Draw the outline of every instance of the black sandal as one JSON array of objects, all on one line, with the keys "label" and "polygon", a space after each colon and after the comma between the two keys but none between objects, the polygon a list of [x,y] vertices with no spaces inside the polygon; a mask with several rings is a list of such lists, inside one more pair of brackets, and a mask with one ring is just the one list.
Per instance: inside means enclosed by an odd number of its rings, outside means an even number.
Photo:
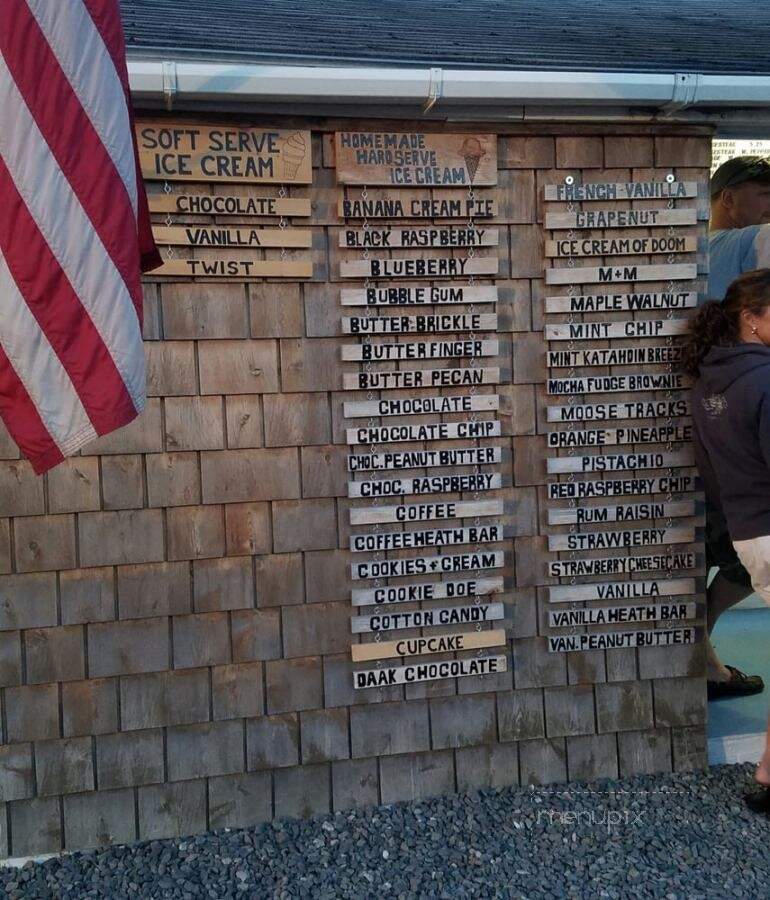
[{"label": "black sandal", "polygon": [[732,675],[728,681],[707,681],[707,696],[708,700],[731,696],[746,696],[762,692],[765,684],[759,675],[747,675],[732,665],[725,665]]},{"label": "black sandal", "polygon": [[747,807],[752,811],[756,813],[761,813],[770,816],[770,787],[764,787],[761,791],[744,795],[744,801]]}]

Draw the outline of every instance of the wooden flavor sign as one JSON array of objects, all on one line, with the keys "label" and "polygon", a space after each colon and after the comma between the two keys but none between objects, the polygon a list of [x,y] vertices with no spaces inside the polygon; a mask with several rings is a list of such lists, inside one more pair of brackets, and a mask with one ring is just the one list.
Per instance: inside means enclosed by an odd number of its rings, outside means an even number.
[{"label": "wooden flavor sign", "polygon": [[394,641],[365,643],[352,645],[351,650],[353,662],[387,658],[417,656],[498,646],[506,644],[505,630],[499,629],[473,632],[446,634],[438,636],[406,638]]},{"label": "wooden flavor sign", "polygon": [[348,482],[348,496],[352,498],[366,498],[402,496],[413,494],[424,495],[438,493],[451,493],[484,491],[500,489],[503,485],[502,473],[479,473],[465,475],[453,474],[373,481],[358,481]]},{"label": "wooden flavor sign", "polygon": [[695,643],[696,632],[693,627],[677,629],[660,629],[629,632],[613,632],[558,636],[548,636],[549,652],[561,652],[614,649],[619,648],[669,646]]},{"label": "wooden flavor sign", "polygon": [[550,603],[574,602],[598,600],[602,601],[615,600],[636,600],[696,594],[696,583],[694,578],[678,578],[676,579],[665,579],[596,583],[577,585],[552,586],[547,588]]},{"label": "wooden flavor sign", "polygon": [[697,209],[693,207],[673,209],[614,209],[590,210],[571,212],[547,212],[545,216],[545,227],[550,230],[569,229],[606,229],[697,225]]},{"label": "wooden flavor sign", "polygon": [[569,610],[549,610],[549,626],[554,628],[593,625],[607,625],[649,622],[663,620],[692,619],[696,614],[696,603],[681,603],[649,604],[630,606],[614,607],[585,608]]},{"label": "wooden flavor sign", "polygon": [[440,467],[457,467],[475,465],[487,465],[501,462],[503,451],[501,447],[473,447],[468,447],[391,451],[376,454],[366,453],[349,454],[348,459],[348,471],[353,472]]},{"label": "wooden flavor sign", "polygon": [[428,219],[454,218],[467,220],[492,217],[497,215],[497,200],[485,198],[432,198],[428,197],[406,199],[398,197],[364,198],[356,197],[338,199],[338,213],[340,217],[357,219],[409,219],[413,218]]},{"label": "wooden flavor sign", "polygon": [[549,351],[547,355],[547,364],[549,368],[566,368],[589,366],[634,366],[652,364],[674,364],[680,362],[682,353],[681,348],[667,344],[636,347],[617,347],[581,350],[561,350]]},{"label": "wooden flavor sign", "polygon": [[363,335],[426,334],[445,332],[478,331],[497,331],[498,319],[496,314],[439,313],[428,315],[409,316],[395,315],[342,317],[342,334]]},{"label": "wooden flavor sign", "polygon": [[311,199],[230,195],[226,194],[198,194],[181,192],[148,195],[148,199],[150,212],[184,216],[202,215],[211,216],[254,217],[282,216],[291,217],[306,217],[311,215]]},{"label": "wooden flavor sign", "polygon": [[448,440],[462,438],[476,439],[501,436],[501,420],[485,420],[444,423],[431,423],[422,425],[404,424],[355,428],[346,430],[346,440],[349,445],[436,440]]},{"label": "wooden flavor sign", "polygon": [[151,272],[151,277],[187,277],[207,279],[225,279],[234,278],[246,281],[272,277],[283,278],[311,278],[313,273],[313,260],[249,260],[221,258],[212,260],[180,259],[165,260],[162,265]]},{"label": "wooden flavor sign", "polygon": [[381,279],[382,278],[441,278],[474,276],[479,275],[494,276],[498,275],[499,263],[497,257],[459,257],[450,257],[419,259],[407,259],[403,258],[393,259],[344,260],[340,262],[340,277]]},{"label": "wooden flavor sign", "polygon": [[637,392],[668,390],[680,390],[689,386],[684,375],[676,373],[643,373],[634,375],[592,376],[564,378],[549,378],[547,384],[547,394],[552,395],[578,395],[602,393]]},{"label": "wooden flavor sign", "polygon": [[451,528],[435,529],[420,531],[401,531],[365,533],[350,535],[350,550],[354,552],[378,552],[407,549],[418,549],[469,544],[487,544],[501,542],[509,537],[501,524]]},{"label": "wooden flavor sign", "polygon": [[485,500],[483,501],[452,501],[421,503],[412,505],[402,504],[396,506],[350,508],[350,525],[355,526],[371,524],[401,523],[462,518],[500,516],[504,511],[503,500]]},{"label": "wooden flavor sign", "polygon": [[403,585],[392,585],[370,589],[354,589],[351,594],[351,601],[354,606],[387,605],[453,598],[466,598],[501,593],[504,588],[504,580],[501,576],[490,578],[472,578],[434,582],[425,582]]},{"label": "wooden flavor sign", "polygon": [[471,358],[494,357],[499,355],[500,348],[497,340],[479,340],[461,339],[453,340],[389,343],[342,345],[341,352],[343,361],[370,361],[375,362],[425,360],[456,358]]},{"label": "wooden flavor sign", "polygon": [[696,505],[694,500],[675,502],[652,502],[629,504],[616,504],[612,506],[554,508],[548,509],[548,524],[553,525],[590,524],[612,522],[687,517],[696,516]]},{"label": "wooden flavor sign", "polygon": [[576,202],[593,201],[683,199],[697,196],[698,188],[697,182],[652,182],[595,183],[573,184],[564,183],[545,185],[543,198],[547,201]]},{"label": "wooden flavor sign", "polygon": [[690,409],[689,402],[685,399],[670,400],[632,401],[602,403],[587,405],[547,406],[547,422],[580,422],[623,419],[683,417],[689,415]]},{"label": "wooden flavor sign", "polygon": [[345,132],[335,133],[335,148],[337,181],[341,184],[419,186],[426,187],[476,185],[495,185],[497,181],[497,139],[495,134],[461,134],[414,132],[403,133],[383,132]]},{"label": "wooden flavor sign", "polygon": [[694,475],[679,474],[670,476],[666,475],[649,477],[632,477],[611,479],[600,481],[580,481],[553,483],[547,486],[549,499],[598,499],[628,495],[665,493],[682,494],[695,490],[696,483]]},{"label": "wooden flavor sign", "polygon": [[576,429],[553,431],[547,433],[547,443],[549,448],[566,448],[573,449],[644,443],[679,443],[692,441],[692,426],[688,424],[673,423],[669,425],[636,425],[625,427],[601,429]]},{"label": "wooden flavor sign", "polygon": [[699,564],[696,554],[691,552],[668,554],[656,554],[644,556],[614,557],[586,559],[574,559],[552,562],[548,566],[548,574],[552,577],[577,577],[599,575],[633,574],[642,572],[659,571],[673,572],[679,570],[695,569]]},{"label": "wooden flavor sign", "polygon": [[439,414],[453,414],[482,411],[486,412],[499,410],[500,396],[495,394],[478,394],[474,395],[430,395],[413,398],[400,398],[349,402],[343,402],[343,414],[345,418],[405,416]]},{"label": "wooden flavor sign", "polygon": [[500,383],[509,377],[509,372],[502,370],[498,367],[464,367],[460,368],[422,369],[404,371],[375,371],[343,374],[343,390],[378,390],[477,386]]},{"label": "wooden flavor sign", "polygon": [[687,334],[689,323],[687,319],[660,319],[658,320],[629,320],[621,322],[588,322],[555,324],[545,325],[545,340],[552,341],[599,340],[609,339],[652,338]]},{"label": "wooden flavor sign", "polygon": [[698,303],[698,293],[684,292],[605,293],[565,296],[550,296],[545,298],[545,312],[556,314],[621,312],[626,310],[639,311],[695,308]]},{"label": "wooden flavor sign", "polygon": [[267,248],[311,248],[312,233],[309,229],[289,228],[257,228],[245,225],[227,226],[201,226],[197,225],[175,226],[163,226],[155,225],[152,231],[157,243],[165,245],[179,245],[211,248],[230,247],[254,249]]},{"label": "wooden flavor sign", "polygon": [[433,607],[407,611],[394,611],[390,608],[381,609],[366,615],[354,616],[351,620],[351,633],[374,633],[411,628],[453,626],[471,624],[476,625],[504,619],[505,609],[503,603],[480,603],[474,605],[439,608]]},{"label": "wooden flavor sign", "polygon": [[562,268],[545,268],[546,284],[574,284],[597,283],[597,284],[670,280],[689,280],[697,278],[697,265],[693,263],[674,263],[655,265],[613,265],[599,267],[581,266]]},{"label": "wooden flavor sign", "polygon": [[445,285],[447,286],[397,286],[371,287],[364,289],[341,289],[340,300],[342,306],[363,306],[374,307],[415,306],[439,304],[477,304],[496,303],[498,299],[498,290],[496,286]]},{"label": "wooden flavor sign", "polygon": [[645,469],[694,466],[695,462],[692,448],[688,447],[684,450],[672,452],[643,452],[624,454],[602,455],[581,455],[558,458],[548,458],[547,463],[547,473],[552,474],[581,473],[588,472],[616,472]]},{"label": "wooden flavor sign", "polygon": [[401,227],[382,229],[367,229],[363,230],[347,229],[342,230],[339,235],[339,247],[364,249],[468,247],[497,246],[499,239],[498,229],[473,227],[448,226],[437,228],[424,227],[414,228]]},{"label": "wooden flavor sign", "polygon": [[355,689],[362,689],[439,680],[459,677],[493,675],[507,671],[507,657],[502,655],[417,663],[408,665],[357,671],[353,673],[353,684]]},{"label": "wooden flavor sign", "polygon": [[652,527],[634,530],[617,530],[597,532],[580,532],[560,534],[552,534],[548,536],[548,548],[550,552],[567,551],[588,551],[614,549],[643,548],[667,544],[691,543],[695,541],[695,531],[693,527],[666,528],[655,528]]},{"label": "wooden flavor sign", "polygon": [[230,182],[308,184],[312,182],[310,131],[237,127],[232,125],[199,125],[187,122],[138,121],[135,127],[142,175],[145,179],[167,181]]},{"label": "wooden flavor sign", "polygon": [[374,560],[356,563],[350,567],[353,580],[415,576],[470,571],[478,571],[485,569],[503,568],[505,564],[505,554],[501,551],[482,551],[472,553],[403,559]]},{"label": "wooden flavor sign", "polygon": [[643,235],[605,238],[594,238],[590,237],[571,239],[562,239],[546,241],[545,248],[545,257],[561,257],[616,256],[647,255],[696,252],[697,248],[697,238],[672,235],[653,237]]}]

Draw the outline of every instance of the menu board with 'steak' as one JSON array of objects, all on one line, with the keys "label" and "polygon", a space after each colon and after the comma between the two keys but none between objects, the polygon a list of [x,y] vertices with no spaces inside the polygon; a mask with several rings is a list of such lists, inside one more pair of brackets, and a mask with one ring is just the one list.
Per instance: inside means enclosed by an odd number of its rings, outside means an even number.
[{"label": "menu board with 'steak'", "polygon": [[[547,562],[540,574],[558,611],[549,613],[548,651],[567,652],[688,645],[696,641],[697,592],[702,589],[702,503],[697,497],[687,379],[681,369],[681,339],[687,333],[689,313],[699,302],[697,256],[705,236],[697,233],[696,183],[667,181],[576,184],[571,176],[562,184],[545,186],[545,283],[558,286],[544,298],[544,353],[548,366],[545,393],[547,507]],[[635,630],[606,631],[606,626],[632,624]],[[548,209],[549,200],[562,204],[556,212]],[[608,599],[625,605],[596,605]]]},{"label": "menu board with 'steak'", "polygon": [[[497,339],[498,247],[508,239],[503,230],[473,221],[496,215],[497,202],[475,188],[497,183],[496,136],[483,134],[340,132],[335,139],[337,183],[345,186],[337,208],[345,221],[338,238],[339,275],[344,279],[360,279],[359,285],[341,290],[341,306],[367,306],[367,314],[342,316],[341,329],[348,339],[340,351],[343,389],[362,392],[359,399],[346,399],[342,411],[348,421],[351,573],[353,605],[420,604],[420,609],[354,616],[352,623],[354,665],[378,660],[377,670],[355,668],[352,681],[357,689],[463,677],[502,677],[508,668],[505,654],[483,655],[485,649],[506,647],[505,604],[488,599],[504,590],[510,535],[499,491],[510,483],[510,453],[501,435],[499,384],[510,379],[510,346]],[[467,187],[465,197],[455,190],[445,201],[439,188]],[[421,605],[439,599],[458,604],[439,608]],[[371,198],[365,185],[388,186]],[[403,628],[420,629],[417,636],[399,637]],[[461,656],[435,663],[430,655]],[[477,651],[472,660],[461,657],[468,650]],[[456,631],[434,633],[449,625]],[[421,307],[408,316],[405,307]]]}]

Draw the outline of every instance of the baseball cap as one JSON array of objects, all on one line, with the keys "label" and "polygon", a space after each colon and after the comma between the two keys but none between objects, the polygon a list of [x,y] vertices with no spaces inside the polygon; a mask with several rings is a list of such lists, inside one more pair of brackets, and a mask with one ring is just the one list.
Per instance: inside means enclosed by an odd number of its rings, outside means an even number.
[{"label": "baseball cap", "polygon": [[770,159],[760,156],[740,156],[728,160],[717,168],[711,177],[710,184],[710,195],[714,197],[727,187],[733,187],[739,184],[750,181],[758,181],[770,183]]}]

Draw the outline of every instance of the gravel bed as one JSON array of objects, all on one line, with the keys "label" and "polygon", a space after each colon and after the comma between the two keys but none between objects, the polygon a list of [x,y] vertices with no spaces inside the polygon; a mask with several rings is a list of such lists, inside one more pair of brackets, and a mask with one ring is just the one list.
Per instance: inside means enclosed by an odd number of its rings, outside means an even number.
[{"label": "gravel bed", "polygon": [[770,898],[770,820],[745,809],[741,796],[752,787],[752,765],[717,766],[703,772],[483,792],[330,815],[303,822],[286,821],[245,829],[226,829],[192,838],[154,841],[73,854],[16,869],[0,869],[0,894],[10,898],[213,898],[400,898],[667,898]]}]

